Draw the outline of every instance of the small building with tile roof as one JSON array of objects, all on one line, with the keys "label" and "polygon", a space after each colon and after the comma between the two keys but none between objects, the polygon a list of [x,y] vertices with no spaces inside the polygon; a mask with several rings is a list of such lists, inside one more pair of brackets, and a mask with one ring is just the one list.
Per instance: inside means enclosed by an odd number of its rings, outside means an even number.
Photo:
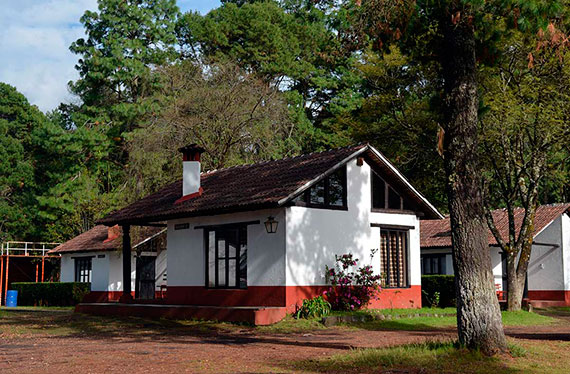
[{"label": "small building with tile roof", "polygon": [[[525,297],[534,302],[535,306],[541,301],[550,301],[542,305],[570,305],[570,202],[560,204],[542,205],[537,208],[534,225],[533,244],[527,275],[527,281]],[[422,275],[433,274],[453,274],[453,267],[451,249],[451,233],[449,216],[443,219],[421,221],[421,263]],[[506,298],[507,286],[506,258],[492,233],[488,231],[488,237],[496,288],[501,298]],[[509,228],[508,215],[506,209],[498,209],[492,212],[495,225],[503,238],[508,238]],[[517,236],[524,216],[524,209],[518,207],[515,211],[515,227],[517,231]]]},{"label": "small building with tile roof", "polygon": [[[50,250],[48,254],[61,256],[60,277],[61,282],[74,282],[91,283],[91,292],[85,301],[109,301],[118,300],[121,295],[122,285],[122,228],[117,225],[110,227],[103,225],[96,225],[95,227]],[[166,260],[166,227],[142,227],[133,232],[132,237],[134,244],[131,253],[130,259],[132,266],[131,277],[131,289],[135,290],[137,298],[144,299],[154,299],[161,296],[161,292],[167,285]]]},{"label": "small building with tile roof", "polygon": [[[300,306],[304,299],[320,295],[329,288],[324,269],[334,266],[336,256],[350,253],[360,260],[359,265],[371,265],[374,273],[382,275],[383,287],[378,299],[374,299],[369,306],[375,308],[421,308],[420,235],[420,220],[444,218],[384,155],[367,143],[353,146],[277,160],[200,173],[200,155],[204,150],[194,145],[182,148],[183,175],[182,179],[101,219],[98,224],[109,226],[119,225],[123,230],[123,254],[130,249],[129,231],[134,227],[167,223],[167,261],[168,281],[165,299],[141,306],[137,299],[132,300],[130,287],[124,288],[119,304],[80,305],[78,310],[91,313],[137,314],[247,321],[258,324],[275,322]],[[120,274],[131,274],[131,263],[124,261]]]}]

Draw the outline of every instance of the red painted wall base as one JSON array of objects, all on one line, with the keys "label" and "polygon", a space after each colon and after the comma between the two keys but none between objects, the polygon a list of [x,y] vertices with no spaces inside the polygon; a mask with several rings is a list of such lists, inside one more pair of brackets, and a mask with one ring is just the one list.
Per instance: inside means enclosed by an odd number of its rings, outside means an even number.
[{"label": "red painted wall base", "polygon": [[[421,286],[411,286],[407,288],[389,289],[383,289],[377,294],[377,298],[372,300],[368,306],[369,309],[407,308],[421,308]],[[288,312],[293,313],[302,304],[303,300],[321,295],[331,287],[328,286],[288,286],[286,296],[287,302],[286,306]]]},{"label": "red painted wall base", "polygon": [[135,316],[149,318],[192,319],[217,320],[217,321],[238,322],[244,322],[256,325],[267,325],[275,323],[284,318],[286,314],[285,308],[238,308],[208,307],[177,305],[149,305],[133,304],[111,303],[83,303],[76,306],[75,312],[97,315],[124,316]]},{"label": "red painted wall base", "polygon": [[534,305],[536,301],[541,301],[554,302],[557,304],[551,306],[570,306],[570,291],[556,290],[528,290],[528,298]]},{"label": "red painted wall base", "polygon": [[[75,310],[111,314],[136,313],[152,317],[156,312],[162,317],[176,316],[182,319],[181,309],[170,309],[176,306],[183,306],[194,307],[184,311],[194,318],[210,318],[226,321],[233,321],[231,313],[237,313],[235,318],[239,320],[259,324],[264,324],[278,317],[283,318],[286,313],[294,313],[305,299],[321,295],[331,287],[327,286],[252,286],[242,290],[208,289],[204,287],[167,287],[166,298],[159,298],[163,293],[157,294],[157,300],[124,300],[123,307],[114,308],[110,305],[86,308],[85,306]],[[373,299],[367,307],[380,309],[393,308],[421,308],[421,286],[412,286],[408,288],[394,289],[384,289],[379,292],[377,299]],[[101,292],[93,291],[84,298],[83,303],[102,303],[117,302],[121,300],[122,292]],[[232,307],[251,307],[247,313]],[[145,306],[141,304],[150,304],[148,313],[144,312]],[[162,305],[162,309],[154,309],[152,305]],[[254,309],[265,311],[252,314]],[[125,308],[130,304],[137,304],[130,308]],[[167,310],[164,313],[156,310]]]}]

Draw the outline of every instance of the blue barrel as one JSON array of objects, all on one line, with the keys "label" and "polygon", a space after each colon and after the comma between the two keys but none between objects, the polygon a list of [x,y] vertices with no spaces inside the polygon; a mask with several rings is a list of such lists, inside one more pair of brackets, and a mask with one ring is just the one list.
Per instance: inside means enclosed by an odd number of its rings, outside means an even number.
[{"label": "blue barrel", "polygon": [[14,290],[8,290],[7,292],[6,307],[17,307],[17,303],[18,291]]}]

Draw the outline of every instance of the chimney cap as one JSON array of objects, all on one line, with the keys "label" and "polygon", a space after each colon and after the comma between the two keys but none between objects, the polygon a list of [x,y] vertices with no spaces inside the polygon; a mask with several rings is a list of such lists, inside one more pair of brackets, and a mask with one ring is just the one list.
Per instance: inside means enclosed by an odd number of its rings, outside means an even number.
[{"label": "chimney cap", "polygon": [[186,146],[182,147],[177,150],[180,152],[187,153],[202,153],[206,150],[195,143],[193,143]]}]

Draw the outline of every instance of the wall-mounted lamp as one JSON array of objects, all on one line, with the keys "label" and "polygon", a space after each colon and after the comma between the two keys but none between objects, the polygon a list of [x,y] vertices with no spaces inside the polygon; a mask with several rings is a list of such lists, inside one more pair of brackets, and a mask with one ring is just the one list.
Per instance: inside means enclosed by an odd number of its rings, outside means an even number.
[{"label": "wall-mounted lamp", "polygon": [[273,216],[269,216],[267,220],[264,222],[267,233],[276,233],[278,225],[278,223],[274,218]]}]

